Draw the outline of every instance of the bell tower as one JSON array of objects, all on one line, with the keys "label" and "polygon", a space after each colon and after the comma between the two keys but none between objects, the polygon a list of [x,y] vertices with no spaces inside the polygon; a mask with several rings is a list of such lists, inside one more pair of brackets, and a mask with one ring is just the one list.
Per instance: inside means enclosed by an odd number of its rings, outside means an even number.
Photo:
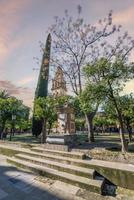
[{"label": "bell tower", "polygon": [[[64,105],[57,107],[58,121],[58,123],[57,132],[63,135],[66,134],[74,134],[75,132],[75,119],[74,110],[71,105],[70,105],[66,103]],[[58,97],[67,95],[66,81],[65,81],[64,77],[64,73],[61,67],[58,67],[56,72],[55,75],[54,79],[52,81],[52,93],[54,97]]]},{"label": "bell tower", "polygon": [[62,96],[66,95],[67,91],[66,84],[66,82],[64,78],[64,74],[62,68],[60,67],[58,67],[54,78],[52,81],[52,93],[54,97]]}]

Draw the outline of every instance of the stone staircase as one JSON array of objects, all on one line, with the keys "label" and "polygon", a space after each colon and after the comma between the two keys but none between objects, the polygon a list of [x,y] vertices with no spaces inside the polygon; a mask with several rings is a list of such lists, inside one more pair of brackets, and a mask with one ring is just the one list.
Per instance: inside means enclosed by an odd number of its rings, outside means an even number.
[{"label": "stone staircase", "polygon": [[69,183],[80,187],[96,193],[103,194],[104,187],[105,183],[105,181],[102,177],[101,179],[97,178],[97,174],[95,170],[89,167],[84,160],[86,157],[83,153],[75,152],[69,152],[59,151],[42,148],[36,147],[34,147],[30,149],[32,150],[27,150],[17,153],[12,157],[8,157],[7,160],[8,162],[13,164],[17,166],[18,167],[26,169],[31,171],[39,175],[47,177]]}]

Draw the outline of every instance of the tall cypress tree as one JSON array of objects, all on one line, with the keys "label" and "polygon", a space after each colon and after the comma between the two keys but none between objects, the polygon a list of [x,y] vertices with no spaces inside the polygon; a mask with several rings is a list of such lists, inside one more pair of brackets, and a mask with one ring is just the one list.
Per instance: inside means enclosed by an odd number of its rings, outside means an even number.
[{"label": "tall cypress tree", "polygon": [[[35,99],[39,97],[46,97],[48,94],[48,85],[49,69],[50,58],[51,42],[51,36],[52,35],[48,34],[44,51],[41,65],[38,81],[37,86],[35,93]],[[40,120],[35,119],[34,115],[34,111],[33,113],[33,117],[32,128],[32,134],[36,136],[40,135],[40,134],[42,131],[43,124],[43,120],[44,119]]]}]

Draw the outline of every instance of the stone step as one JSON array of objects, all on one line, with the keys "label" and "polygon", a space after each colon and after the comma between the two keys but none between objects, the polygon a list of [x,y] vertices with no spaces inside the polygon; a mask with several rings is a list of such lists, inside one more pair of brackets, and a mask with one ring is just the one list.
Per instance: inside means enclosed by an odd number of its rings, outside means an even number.
[{"label": "stone step", "polygon": [[24,151],[19,153],[27,155],[34,157],[41,158],[46,160],[50,160],[66,164],[73,165],[81,167],[88,168],[89,170],[90,166],[87,162],[89,160],[85,160],[79,159],[71,158],[63,156],[53,155],[46,152],[47,153],[42,153],[31,151]]},{"label": "stone step", "polygon": [[77,152],[69,152],[61,151],[53,150],[42,148],[36,147],[31,148],[32,151],[42,153],[48,153],[54,155],[66,157],[78,159],[85,159],[86,157],[87,156],[83,153]]},{"label": "stone step", "polygon": [[94,169],[90,169],[76,166],[71,165],[58,162],[44,159],[40,158],[36,158],[32,156],[30,156],[23,154],[18,154],[16,155],[15,156],[15,157],[20,159],[23,160],[31,162],[35,164],[42,165],[40,166],[45,166],[51,168],[61,171],[66,172],[80,176],[81,176],[93,179],[95,176],[95,171]]},{"label": "stone step", "polygon": [[94,168],[89,166],[91,165],[89,164],[87,164],[87,160],[86,160],[71,158],[68,157],[50,154],[48,152],[44,153],[35,152],[30,150],[30,149],[14,147],[14,146],[1,145],[0,143],[0,153],[1,153],[8,156],[13,156],[19,153],[28,155],[36,157],[50,160],[72,165],[79,166],[87,168]]},{"label": "stone step", "polygon": [[86,189],[92,192],[98,193],[101,194],[103,193],[104,181],[102,180],[95,180],[83,177],[82,177],[75,175],[64,172],[59,171],[55,169],[53,169],[46,167],[35,164],[27,161],[23,161],[19,159],[11,157],[7,158],[7,160],[8,162],[13,164],[17,166],[18,167],[26,169],[42,176],[45,176],[53,179],[60,180],[67,183],[78,186],[78,187]]}]

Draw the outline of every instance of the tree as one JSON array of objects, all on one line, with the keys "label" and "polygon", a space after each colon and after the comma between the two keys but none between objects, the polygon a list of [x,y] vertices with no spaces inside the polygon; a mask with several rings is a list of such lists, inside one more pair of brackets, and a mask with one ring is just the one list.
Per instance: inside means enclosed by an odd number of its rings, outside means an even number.
[{"label": "tree", "polygon": [[107,118],[105,113],[103,112],[98,112],[95,117],[93,121],[94,126],[95,128],[95,132],[96,130],[97,134],[100,129],[102,133],[104,133],[106,128],[108,128],[108,127],[110,124],[108,119]]},{"label": "tree", "polygon": [[0,90],[0,98],[5,99],[7,99],[9,96],[8,92],[5,90]]},{"label": "tree", "polygon": [[0,90],[0,139],[4,138],[3,137],[3,131],[5,126],[6,120],[8,116],[7,117],[8,113],[8,105],[6,100],[9,98],[9,93],[8,95],[7,91],[3,90]]},{"label": "tree", "polygon": [[80,119],[82,119],[83,122],[84,115],[85,117],[83,110],[81,108],[80,100],[78,96],[74,96],[76,97],[71,97],[72,99],[72,106],[74,109],[75,114],[75,118]]},{"label": "tree", "polygon": [[122,110],[124,122],[128,131],[129,141],[130,143],[132,139],[132,125],[134,122],[134,98],[132,94],[129,95],[125,95],[120,97],[119,102],[120,100],[120,105]]},{"label": "tree", "polygon": [[46,132],[47,123],[49,123],[49,128],[51,128],[52,124],[56,121],[57,117],[56,108],[56,102],[54,98],[47,96],[49,97],[40,97],[35,100],[35,119],[38,119],[43,121],[43,125],[41,138],[41,142],[44,143],[46,142],[46,140],[47,130]]},{"label": "tree", "polygon": [[[35,99],[39,97],[46,97],[48,93],[48,84],[49,68],[50,55],[51,45],[51,35],[49,34],[47,38],[45,48],[43,50],[43,56],[41,65],[40,72],[38,80],[37,87],[35,93]],[[41,120],[37,119],[35,119],[34,114],[34,110],[33,112],[32,129],[32,131],[33,135],[37,136],[41,133],[42,129],[43,126],[45,128],[43,124],[45,124],[46,123]]]},{"label": "tree", "polygon": [[126,152],[127,150],[127,142],[125,139],[124,131],[124,127],[123,114],[118,101],[119,93],[123,90],[124,82],[125,82],[133,78],[134,70],[134,64],[125,62],[123,59],[117,58],[113,61],[110,61],[106,58],[101,58],[95,62],[85,67],[84,71],[88,81],[89,85],[96,85],[96,87],[94,87],[94,92],[96,92],[101,97],[105,97],[105,99],[107,99],[112,103],[114,108],[115,108],[120,127],[120,135],[122,147],[122,152]]},{"label": "tree", "polygon": [[14,135],[15,131],[15,124],[19,123],[23,118],[24,121],[24,119],[28,121],[29,115],[29,108],[27,106],[23,105],[23,102],[14,97],[10,97],[9,99],[8,97],[8,115],[9,113],[8,121],[10,124],[11,125],[10,140],[12,139],[12,135]]},{"label": "tree", "polygon": [[57,112],[55,111],[53,112],[52,112],[50,117],[48,119],[48,124],[49,128],[48,130],[48,134],[49,136],[52,126],[54,123],[55,122],[57,121]]},{"label": "tree", "polygon": [[76,118],[75,121],[76,130],[81,131],[83,131],[85,128],[85,118]]},{"label": "tree", "polygon": [[94,136],[93,124],[93,120],[95,116],[99,106],[102,100],[102,97],[99,95],[98,94],[97,89],[95,85],[94,86],[90,84],[88,84],[79,96],[80,102],[80,104],[81,108],[85,115],[86,121],[88,128],[88,138],[89,142],[93,142],[95,141]]},{"label": "tree", "polygon": [[15,129],[15,122],[19,109],[19,108],[22,103],[21,101],[13,97],[11,97],[7,100],[9,100],[9,112],[10,118],[9,118],[11,126],[10,137],[10,142],[12,138],[12,135],[14,135]]},{"label": "tree", "polygon": [[30,108],[27,106],[26,106],[20,102],[20,106],[19,104],[17,111],[15,115],[16,115],[16,120],[15,124],[17,128],[18,127],[20,130],[21,131],[26,130],[30,130],[31,128],[31,121],[29,119],[30,112]]},{"label": "tree", "polygon": [[9,119],[10,114],[9,113],[9,103],[8,99],[6,99],[0,98],[0,139],[3,139],[3,130],[4,130],[7,119]]},{"label": "tree", "polygon": [[[3,132],[7,124],[7,123],[11,126],[11,130],[10,139],[11,141],[12,133],[14,133],[15,127],[15,122],[17,122],[17,123],[23,119],[28,120],[29,116],[29,110],[30,110],[27,106],[23,105],[23,102],[14,97],[11,97],[4,92],[0,92],[0,94],[3,94],[0,97],[0,138],[3,139]],[[13,119],[13,117],[14,115],[16,119]]]},{"label": "tree", "polygon": [[[54,66],[60,66],[63,70],[74,94],[77,96],[82,93],[85,81],[83,77],[83,67],[90,61],[92,62],[94,59],[94,55],[96,55],[96,51],[98,50],[98,46],[101,45],[101,40],[104,44],[107,38],[116,32],[120,31],[120,26],[112,25],[112,11],[109,12],[108,16],[104,19],[99,21],[98,25],[96,26],[85,23],[81,15],[82,14],[82,10],[81,6],[78,6],[78,16],[75,20],[69,15],[67,9],[65,12],[65,17],[61,18],[55,16],[55,23],[50,28],[50,30],[54,39],[53,42],[53,52],[54,56],[52,56],[51,61]],[[97,108],[91,113],[86,113],[86,119],[94,113]],[[89,112],[92,110],[89,108]],[[88,120],[89,124],[91,122]],[[93,125],[89,126],[90,127]]]},{"label": "tree", "polygon": [[61,18],[57,17],[55,17],[55,24],[53,24],[50,28],[50,30],[54,39],[53,40],[53,49],[54,57],[53,54],[51,60],[53,65],[58,65],[63,68],[64,73],[69,81],[70,84],[74,93],[77,95],[81,93],[83,85],[82,82],[83,81],[82,76],[82,70],[85,65],[89,60],[90,58],[92,61],[93,52],[92,54],[93,44],[100,42],[100,40],[103,40],[114,33],[120,29],[120,26],[116,26],[112,24],[112,11],[109,12],[108,17],[103,20],[99,20],[99,22],[97,26],[93,26],[89,24],[84,22],[84,20],[81,15],[82,14],[82,10],[81,6],[78,6],[78,16],[75,20],[70,16],[69,15],[67,9],[65,12],[65,17]]},{"label": "tree", "polygon": [[[132,125],[134,121],[134,99],[132,94],[128,95],[125,95],[117,97],[116,96],[118,104],[118,105],[122,113],[123,121],[126,128],[128,132],[129,140],[130,143],[132,139]],[[117,119],[117,116],[115,108],[111,102],[107,102],[104,107],[105,113],[106,111],[107,116],[114,120]]]}]

